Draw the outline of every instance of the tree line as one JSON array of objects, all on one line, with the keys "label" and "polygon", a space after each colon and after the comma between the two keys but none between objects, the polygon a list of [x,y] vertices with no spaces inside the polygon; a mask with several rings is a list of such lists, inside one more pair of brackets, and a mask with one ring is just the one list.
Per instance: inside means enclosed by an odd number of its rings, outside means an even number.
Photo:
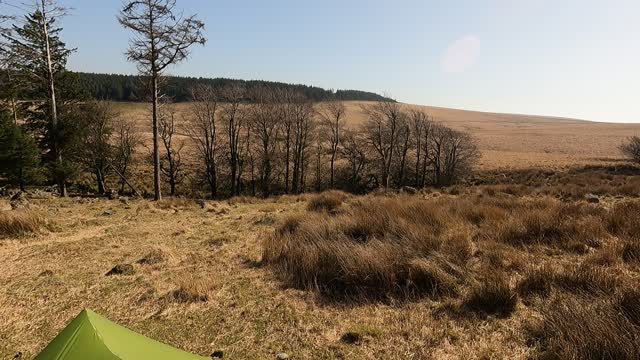
[{"label": "tree line", "polygon": [[67,187],[90,174],[99,195],[111,190],[137,192],[137,185],[150,183],[141,170],[147,163],[153,167],[153,197],[160,200],[163,188],[171,194],[205,191],[213,198],[246,194],[268,196],[275,194],[339,188],[356,193],[380,188],[439,186],[451,184],[471,170],[479,155],[472,136],[440,125],[424,112],[410,109],[388,98],[362,106],[367,119],[359,128],[348,127],[348,114],[341,97],[361,96],[356,92],[333,93],[329,101],[318,102],[318,97],[303,87],[261,82],[194,83],[189,87],[187,112],[178,113],[168,92],[170,81],[163,75],[167,67],[188,59],[190,46],[204,45],[203,23],[194,16],[176,16],[175,0],[144,0],[125,3],[118,17],[120,24],[134,33],[126,57],[138,66],[141,81],[145,100],[151,103],[152,147],[145,152],[142,133],[122,114],[118,114],[109,102],[93,101],[79,75],[66,69],[67,58],[73,53],[60,38],[60,21],[67,11],[54,0],[38,0],[32,12],[19,19],[9,19],[12,25],[1,30],[0,63],[3,75],[0,108],[0,177],[24,190],[28,184],[54,184],[62,196],[67,196]]},{"label": "tree line", "polygon": [[[291,84],[258,80],[243,80],[223,78],[203,78],[168,76],[164,78],[163,93],[175,102],[183,102],[190,101],[190,89],[199,86],[207,86],[218,88],[232,85],[247,88],[261,87],[284,88],[299,92],[308,98],[315,101],[339,100],[348,101],[389,101],[389,98],[370,92],[355,90],[329,90],[317,87],[298,84]],[[103,74],[77,72],[77,75],[82,86],[92,99],[123,102],[143,102],[147,100],[148,91],[146,89],[145,77],[137,75]],[[254,99],[244,99],[250,102]]]}]

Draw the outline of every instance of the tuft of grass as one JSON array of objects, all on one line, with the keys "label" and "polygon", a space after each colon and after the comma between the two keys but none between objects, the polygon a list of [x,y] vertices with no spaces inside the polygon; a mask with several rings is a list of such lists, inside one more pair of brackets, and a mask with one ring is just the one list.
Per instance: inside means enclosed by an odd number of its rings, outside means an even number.
[{"label": "tuft of grass", "polygon": [[189,277],[180,281],[177,289],[174,290],[165,295],[165,300],[169,302],[180,303],[184,304],[188,303],[207,302],[209,299],[209,295],[210,285],[203,279],[198,279]]},{"label": "tuft of grass", "polygon": [[377,338],[382,335],[382,331],[379,329],[371,326],[365,325],[359,325],[351,328],[341,336],[340,340],[344,343],[349,344],[359,344],[368,339]]},{"label": "tuft of grass", "polygon": [[33,210],[25,209],[0,211],[0,237],[13,237],[22,236],[39,232],[41,230],[45,227],[47,223],[45,218]]},{"label": "tuft of grass", "polygon": [[344,201],[346,200],[347,196],[346,194],[340,191],[333,190],[321,193],[312,197],[308,200],[307,209],[309,211],[334,213],[338,211]]},{"label": "tuft of grass", "polygon": [[628,320],[640,328],[640,288],[636,286],[637,287],[628,287],[621,290],[617,295],[615,300],[615,304],[617,308]]},{"label": "tuft of grass", "polygon": [[640,359],[640,336],[637,328],[608,301],[591,301],[573,296],[563,296],[553,300],[543,311],[543,320],[532,328],[532,335],[540,341],[543,354],[541,358],[558,359]]},{"label": "tuft of grass", "polygon": [[622,260],[628,263],[633,263],[640,264],[640,236],[635,238],[629,238],[623,242],[622,251]]},{"label": "tuft of grass", "polygon": [[137,261],[138,264],[145,265],[154,265],[162,262],[166,260],[166,255],[164,251],[158,248],[154,248]]},{"label": "tuft of grass", "polygon": [[555,274],[553,278],[554,285],[568,292],[579,294],[598,295],[612,293],[621,285],[621,281],[619,277],[605,268],[592,266],[586,264],[581,266],[571,266],[563,269]]},{"label": "tuft of grass", "polygon": [[516,309],[518,301],[518,295],[510,286],[506,275],[498,270],[486,269],[487,273],[478,285],[474,286],[463,302],[463,307],[471,311],[493,315],[508,316],[512,314]]},{"label": "tuft of grass", "polygon": [[551,293],[555,272],[549,265],[544,265],[539,267],[527,269],[524,277],[518,284],[517,289],[519,294],[524,297],[537,296],[544,298],[548,297]]}]

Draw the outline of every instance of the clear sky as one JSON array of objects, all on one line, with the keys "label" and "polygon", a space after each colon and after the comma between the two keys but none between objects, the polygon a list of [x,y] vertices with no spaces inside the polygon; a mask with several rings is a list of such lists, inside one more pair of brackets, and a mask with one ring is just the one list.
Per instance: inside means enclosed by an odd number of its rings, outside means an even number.
[{"label": "clear sky", "polygon": [[[402,102],[477,110],[560,116],[602,121],[640,122],[640,0],[438,0],[323,0],[319,1],[291,0],[178,0],[178,6],[188,13],[197,13],[206,24],[207,45],[196,49],[188,62],[171,69],[171,74],[180,75],[271,80],[307,84],[339,89],[350,88],[388,94]],[[116,15],[122,3],[118,0],[62,0],[63,4],[75,8],[64,22],[64,37],[69,46],[78,47],[69,64],[71,70],[119,73],[132,73],[136,70],[124,57],[129,34],[117,24]]]}]

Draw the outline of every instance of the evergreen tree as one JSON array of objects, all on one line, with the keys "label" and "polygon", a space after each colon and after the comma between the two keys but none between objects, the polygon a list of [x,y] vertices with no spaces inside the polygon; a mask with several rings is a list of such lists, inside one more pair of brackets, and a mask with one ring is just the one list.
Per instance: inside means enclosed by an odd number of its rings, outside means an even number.
[{"label": "evergreen tree", "polygon": [[9,184],[18,185],[23,192],[25,189],[26,185],[36,182],[41,179],[40,164],[40,155],[39,150],[32,136],[25,131],[24,127],[18,125],[14,123],[12,117],[8,111],[1,109],[0,112],[0,177],[5,178]]},{"label": "evergreen tree", "polygon": [[20,26],[13,25],[11,33],[2,35],[7,45],[7,68],[14,76],[13,81],[18,84],[22,97],[31,101],[22,102],[25,124],[39,142],[50,180],[58,184],[61,196],[66,196],[66,184],[79,172],[75,151],[82,128],[79,124],[78,104],[84,97],[76,75],[65,70],[68,57],[72,52],[59,37],[62,29],[55,24],[65,12],[52,0],[40,0],[35,11],[25,16]]}]

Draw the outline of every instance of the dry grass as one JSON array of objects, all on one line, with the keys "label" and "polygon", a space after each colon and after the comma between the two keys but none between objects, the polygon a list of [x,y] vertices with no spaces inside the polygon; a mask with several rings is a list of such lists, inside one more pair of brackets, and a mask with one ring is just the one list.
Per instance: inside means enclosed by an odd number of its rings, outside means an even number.
[{"label": "dry grass", "polygon": [[541,341],[545,359],[640,359],[640,332],[627,318],[616,309],[615,305],[606,300],[596,301],[587,300],[576,297],[563,296],[555,299],[544,309],[542,323],[534,331]]},{"label": "dry grass", "polygon": [[[546,355],[551,357],[601,355],[589,351],[613,344],[624,351],[613,355],[629,355],[630,329],[638,329],[638,284],[637,239],[632,220],[614,221],[639,200],[603,196],[600,205],[515,189],[515,195],[473,187],[459,187],[452,196],[446,191],[415,194],[351,197],[333,213],[306,210],[312,196],[286,196],[275,199],[246,199],[227,203],[209,202],[204,210],[194,202],[170,199],[166,205],[131,199],[127,205],[117,201],[82,199],[33,200],[35,207],[57,222],[55,232],[36,232],[29,241],[7,241],[0,244],[0,358],[11,358],[20,350],[27,359],[34,356],[80,310],[87,307],[145,335],[204,356],[222,350],[225,357],[242,359],[271,358],[283,351],[293,358],[357,359],[488,358],[530,359]],[[115,264],[133,264],[133,276],[104,276]],[[535,335],[524,331],[526,324],[536,319],[546,323],[546,331]],[[602,335],[595,330],[614,328],[611,339],[586,339]],[[575,301],[582,304],[575,315],[570,311]],[[547,212],[555,214],[560,220],[543,216]],[[582,326],[592,333],[578,333]],[[113,215],[103,216],[108,208]]]},{"label": "dry grass", "polygon": [[511,315],[516,309],[518,302],[518,294],[510,288],[508,277],[497,269],[485,269],[486,273],[480,283],[473,287],[470,292],[464,300],[463,304],[466,309],[477,312],[494,315],[507,316]]},{"label": "dry grass", "polygon": [[343,192],[333,190],[335,191],[328,191],[314,196],[309,199],[307,207],[309,211],[334,213],[337,212],[341,205],[346,199],[348,195]]},{"label": "dry grass", "polygon": [[0,211],[0,238],[7,237],[14,237],[37,233],[47,225],[46,219],[40,214],[33,210],[21,209],[19,210],[14,210]]}]

